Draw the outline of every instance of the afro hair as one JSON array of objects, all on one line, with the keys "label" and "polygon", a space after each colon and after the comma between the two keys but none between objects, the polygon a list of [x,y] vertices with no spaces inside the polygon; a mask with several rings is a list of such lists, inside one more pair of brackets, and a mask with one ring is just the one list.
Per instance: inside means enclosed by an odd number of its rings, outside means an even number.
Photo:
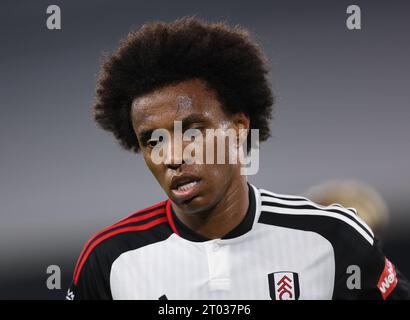
[{"label": "afro hair", "polygon": [[215,91],[225,112],[232,114],[243,112],[249,117],[251,129],[259,129],[259,140],[264,141],[271,135],[269,126],[272,115],[274,100],[267,76],[269,71],[266,60],[257,44],[252,41],[248,31],[239,26],[231,27],[224,23],[208,23],[194,17],[186,17],[170,23],[154,22],[143,25],[140,29],[130,33],[121,43],[116,52],[104,58],[101,72],[97,82],[96,99],[93,109],[94,120],[102,128],[112,133],[124,149],[137,152],[141,149],[132,126],[130,113],[133,100],[162,87],[198,77]]}]

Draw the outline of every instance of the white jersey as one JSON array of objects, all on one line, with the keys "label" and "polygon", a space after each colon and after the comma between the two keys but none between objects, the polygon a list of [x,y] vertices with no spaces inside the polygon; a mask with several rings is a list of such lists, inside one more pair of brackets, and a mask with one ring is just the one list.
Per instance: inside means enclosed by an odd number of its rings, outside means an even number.
[{"label": "white jersey", "polygon": [[357,215],[354,209],[347,209],[337,205],[322,207],[302,197],[276,194],[249,184],[249,207],[245,218],[236,228],[220,239],[209,240],[191,230],[178,219],[173,211],[169,200],[137,212],[110,227],[103,230],[89,240],[80,256],[75,270],[73,283],[67,295],[68,299],[270,299],[276,300],[317,299],[380,299],[409,298],[409,285],[394,266],[379,250],[372,231]]}]

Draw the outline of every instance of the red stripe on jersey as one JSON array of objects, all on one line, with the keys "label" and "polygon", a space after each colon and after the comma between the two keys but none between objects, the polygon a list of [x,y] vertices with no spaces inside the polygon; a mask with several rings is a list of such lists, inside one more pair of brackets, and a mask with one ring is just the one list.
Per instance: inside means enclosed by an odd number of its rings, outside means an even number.
[{"label": "red stripe on jersey", "polygon": [[91,253],[94,248],[103,241],[111,237],[122,233],[134,231],[140,231],[149,229],[157,225],[168,221],[166,217],[162,217],[142,225],[127,227],[125,227],[121,229],[110,232],[96,240],[88,249],[83,258],[80,264],[76,273],[74,273],[74,284],[77,285],[80,273],[88,257]]},{"label": "red stripe on jersey", "polygon": [[102,230],[96,234],[90,239],[87,242],[83,248],[78,259],[74,270],[74,274],[76,274],[76,271],[80,262],[83,258],[83,256],[88,247],[95,241],[97,237],[106,232],[117,227],[119,227],[126,224],[141,221],[150,218],[156,215],[164,214],[165,210],[162,208],[149,213],[142,213],[139,215],[135,217],[126,219],[119,222]]},{"label": "red stripe on jersey", "polygon": [[[103,233],[108,231],[113,228],[126,224],[130,222],[134,222],[149,218],[157,214],[162,213],[163,213],[165,209],[161,208],[152,212],[153,213],[145,214],[147,211],[155,209],[165,205],[166,201],[162,202],[157,204],[141,210],[136,212],[132,214],[126,218],[121,220],[113,225],[107,227],[100,231],[87,241],[82,250],[77,261],[76,265],[74,269],[74,274],[76,274],[76,271],[84,253],[86,249],[97,237]],[[136,220],[135,220],[134,216],[141,217],[143,218]]]},{"label": "red stripe on jersey", "polygon": [[174,233],[177,233],[175,234],[179,235],[178,230],[176,228],[173,217],[172,213],[171,202],[169,199],[166,204],[166,214],[168,221],[169,224]]}]

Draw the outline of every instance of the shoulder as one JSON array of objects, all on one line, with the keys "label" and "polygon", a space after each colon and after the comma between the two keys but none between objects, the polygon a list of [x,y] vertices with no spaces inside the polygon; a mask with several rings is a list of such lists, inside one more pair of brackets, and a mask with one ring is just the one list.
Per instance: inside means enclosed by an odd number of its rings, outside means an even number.
[{"label": "shoulder", "polygon": [[[333,299],[400,299],[408,296],[409,289],[407,280],[402,277],[389,260],[385,256],[371,230],[352,208],[345,208],[337,204],[322,206],[302,196],[278,194],[263,189],[259,189],[261,213],[258,222],[260,223],[294,229],[314,232],[326,238],[332,244],[335,270]],[[359,281],[358,288],[356,281],[354,288],[359,290],[352,290],[352,279]]]},{"label": "shoulder", "polygon": [[112,225],[105,228],[98,232],[87,241],[77,261],[74,272],[74,284],[78,281],[81,273],[87,264],[91,265],[95,268],[99,266],[104,266],[109,269],[111,264],[119,255],[129,250],[133,250],[160,241],[164,240],[172,233],[167,225],[166,208],[167,201],[163,201],[152,206],[137,211]]},{"label": "shoulder", "polygon": [[331,242],[333,246],[342,246],[347,247],[349,243],[353,245],[358,243],[373,246],[374,242],[374,234],[370,228],[358,215],[354,208],[346,208],[338,204],[334,204],[327,206],[320,205],[304,197],[295,195],[279,194],[263,189],[259,189],[261,209],[261,213],[258,222],[266,224],[275,225],[295,229],[314,232],[318,233]]}]

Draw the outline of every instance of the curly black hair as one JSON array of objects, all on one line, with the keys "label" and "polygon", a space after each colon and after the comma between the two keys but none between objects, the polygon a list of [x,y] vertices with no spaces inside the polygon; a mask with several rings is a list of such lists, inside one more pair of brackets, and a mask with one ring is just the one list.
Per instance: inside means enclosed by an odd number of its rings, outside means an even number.
[{"label": "curly black hair", "polygon": [[269,126],[272,115],[274,100],[267,76],[269,71],[266,60],[257,44],[252,41],[248,31],[239,26],[231,27],[224,23],[208,23],[195,17],[186,17],[170,23],[154,22],[143,25],[140,29],[130,33],[120,44],[118,50],[103,61],[101,73],[98,80],[96,92],[96,101],[93,107],[94,120],[102,128],[113,133],[116,138],[124,149],[138,152],[140,148],[132,125],[130,112],[133,99],[165,86],[194,78],[201,79],[216,92],[225,112],[229,114],[243,112],[250,118],[250,127],[259,129],[259,140],[264,141],[271,135]]}]

